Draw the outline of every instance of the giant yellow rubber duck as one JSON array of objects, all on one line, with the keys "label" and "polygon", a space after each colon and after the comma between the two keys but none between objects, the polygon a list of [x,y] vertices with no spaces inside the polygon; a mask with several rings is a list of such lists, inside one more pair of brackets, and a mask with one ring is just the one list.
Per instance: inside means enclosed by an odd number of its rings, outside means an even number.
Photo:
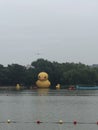
[{"label": "giant yellow rubber duck", "polygon": [[36,85],[40,88],[49,88],[49,87],[51,84],[49,80],[48,79],[48,74],[45,72],[40,72],[38,75],[38,80],[36,81]]}]

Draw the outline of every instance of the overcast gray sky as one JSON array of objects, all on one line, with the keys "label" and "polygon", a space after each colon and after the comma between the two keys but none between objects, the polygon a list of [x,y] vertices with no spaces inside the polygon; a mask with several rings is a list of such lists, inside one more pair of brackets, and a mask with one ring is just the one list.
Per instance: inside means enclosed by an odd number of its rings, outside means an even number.
[{"label": "overcast gray sky", "polygon": [[73,62],[77,63],[80,62],[86,64],[98,64],[98,8],[98,0],[0,0],[0,64],[5,65],[16,63],[21,65],[25,65],[29,64],[39,58],[42,58],[46,59],[50,61],[65,62]]}]

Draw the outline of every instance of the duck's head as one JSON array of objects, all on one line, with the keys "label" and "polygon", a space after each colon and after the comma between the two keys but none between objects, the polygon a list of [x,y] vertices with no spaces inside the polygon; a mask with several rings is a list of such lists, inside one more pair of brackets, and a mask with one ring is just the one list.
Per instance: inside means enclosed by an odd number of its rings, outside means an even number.
[{"label": "duck's head", "polygon": [[45,72],[41,72],[38,74],[38,78],[40,81],[44,81],[48,79],[48,74]]}]

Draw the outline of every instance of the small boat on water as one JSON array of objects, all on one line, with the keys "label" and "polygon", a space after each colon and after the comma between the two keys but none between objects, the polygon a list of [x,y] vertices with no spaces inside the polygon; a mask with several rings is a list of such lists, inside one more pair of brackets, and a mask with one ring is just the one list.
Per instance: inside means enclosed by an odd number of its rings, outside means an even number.
[{"label": "small boat on water", "polygon": [[98,86],[78,86],[77,84],[76,89],[77,90],[98,90]]}]

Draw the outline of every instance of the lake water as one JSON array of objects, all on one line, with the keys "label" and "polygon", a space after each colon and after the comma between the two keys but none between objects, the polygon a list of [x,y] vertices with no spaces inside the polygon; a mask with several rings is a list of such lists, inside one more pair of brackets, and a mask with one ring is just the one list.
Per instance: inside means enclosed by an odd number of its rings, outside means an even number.
[{"label": "lake water", "polygon": [[[98,129],[98,125],[96,123],[98,120],[98,90],[87,91],[85,90],[80,91],[56,90],[46,90],[48,89],[42,90],[37,89],[35,90],[30,90],[16,91],[18,92],[12,91],[0,91],[0,130],[50,130],[96,130]],[[74,125],[73,121],[77,121],[77,125]],[[38,120],[42,122],[43,123],[37,124],[37,123]],[[8,123],[7,122],[8,118],[12,122]],[[61,119],[63,122],[61,125],[59,122]]]}]

